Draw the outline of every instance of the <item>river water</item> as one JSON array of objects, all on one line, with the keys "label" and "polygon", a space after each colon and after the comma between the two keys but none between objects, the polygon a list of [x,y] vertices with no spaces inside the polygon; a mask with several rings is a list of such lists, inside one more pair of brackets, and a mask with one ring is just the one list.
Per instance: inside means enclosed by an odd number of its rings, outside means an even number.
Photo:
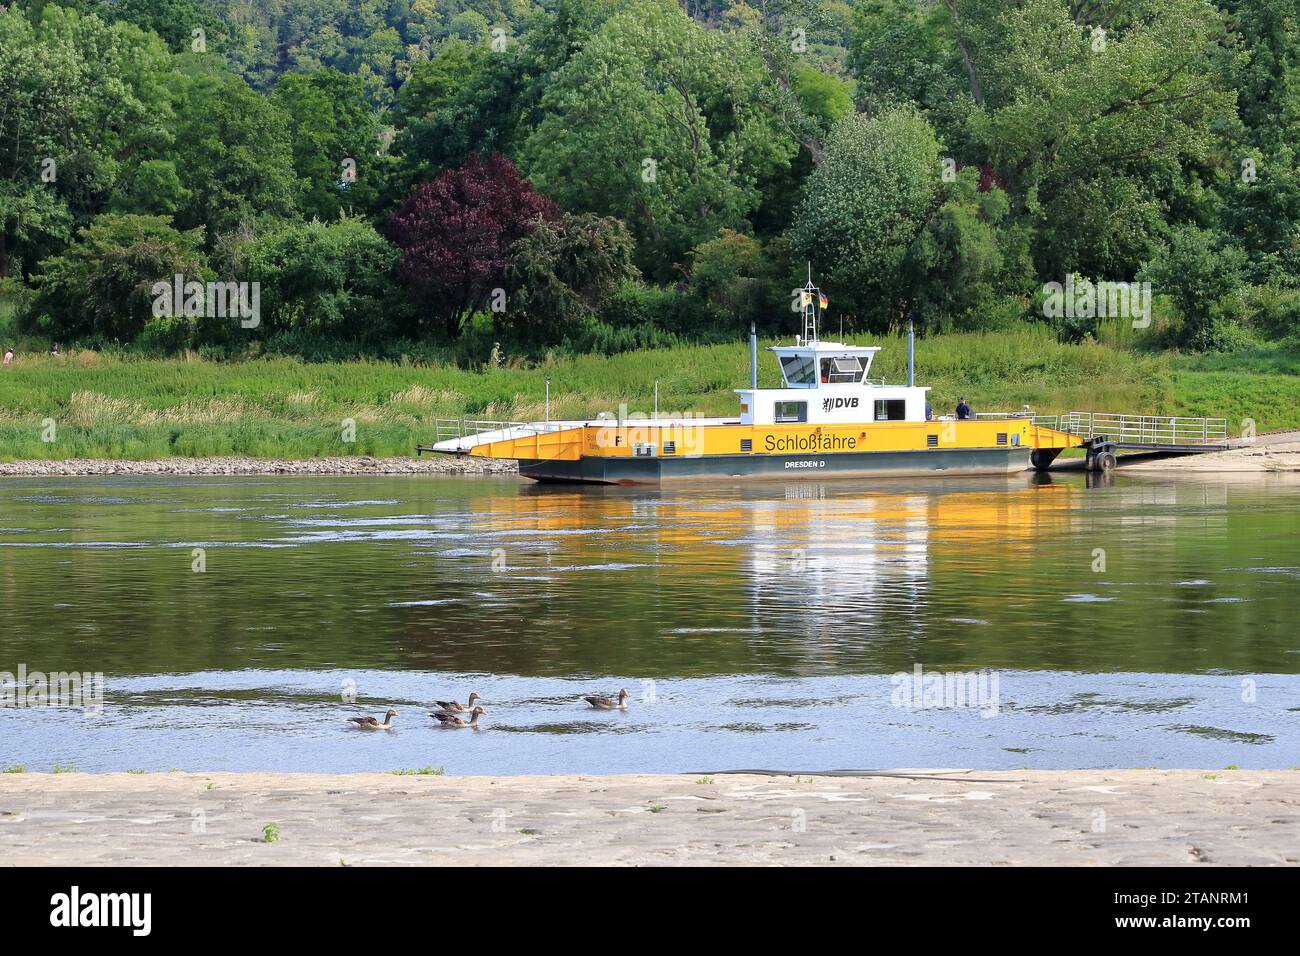
[{"label": "river water", "polygon": [[[1300,766],[1300,482],[1285,478],[1177,480],[1020,475],[1005,479],[776,484],[653,490],[542,488],[510,478],[9,479],[0,484],[0,673],[0,765],[42,770],[392,770],[443,766],[449,774],[704,772],[732,769],[1275,767]],[[104,693],[88,708],[19,706],[18,671],[102,673]],[[479,730],[441,730],[428,715],[432,700],[465,697],[478,691],[488,711]],[[368,734],[349,729],[348,716],[381,713],[397,708],[396,731]],[[593,712],[580,696],[630,690],[627,712]]]}]

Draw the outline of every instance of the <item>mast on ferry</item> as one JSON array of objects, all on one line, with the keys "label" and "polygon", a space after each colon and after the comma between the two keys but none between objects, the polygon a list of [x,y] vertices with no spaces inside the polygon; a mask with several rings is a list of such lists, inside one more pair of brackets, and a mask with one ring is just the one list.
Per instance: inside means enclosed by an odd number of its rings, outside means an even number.
[{"label": "mast on ferry", "polygon": [[803,318],[803,343],[813,345],[818,343],[817,324],[818,312],[825,309],[828,304],[828,300],[818,287],[813,284],[811,277],[811,265],[809,261],[807,283],[800,292],[800,308]]}]

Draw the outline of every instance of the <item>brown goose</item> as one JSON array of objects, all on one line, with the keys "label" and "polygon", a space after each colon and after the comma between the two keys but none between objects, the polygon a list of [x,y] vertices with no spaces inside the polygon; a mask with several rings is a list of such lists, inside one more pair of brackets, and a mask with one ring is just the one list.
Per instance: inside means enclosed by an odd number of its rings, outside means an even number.
[{"label": "brown goose", "polygon": [[468,704],[463,706],[457,701],[453,700],[449,701],[435,701],[441,711],[447,713],[461,713],[470,711],[481,698],[476,692],[471,692],[468,699]]},{"label": "brown goose", "polygon": [[442,711],[432,713],[430,716],[438,718],[440,728],[463,728],[468,727],[477,729],[477,721],[479,716],[488,712],[483,707],[474,706],[470,712],[471,716],[468,721],[458,715]]},{"label": "brown goose", "polygon": [[397,710],[389,708],[382,723],[376,718],[372,716],[356,717],[349,718],[349,720],[357,725],[359,729],[370,731],[377,730],[389,730],[393,729],[392,718],[398,715]]},{"label": "brown goose", "polygon": [[618,709],[627,710],[627,705],[626,700],[630,695],[626,689],[622,689],[619,693],[616,701],[608,697],[600,696],[587,696],[583,698],[594,708],[602,710]]}]

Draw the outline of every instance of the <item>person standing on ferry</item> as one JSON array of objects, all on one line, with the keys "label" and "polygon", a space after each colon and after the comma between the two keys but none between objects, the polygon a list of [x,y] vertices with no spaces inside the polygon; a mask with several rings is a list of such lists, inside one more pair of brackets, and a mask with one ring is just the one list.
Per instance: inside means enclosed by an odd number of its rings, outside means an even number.
[{"label": "person standing on ferry", "polygon": [[965,397],[961,396],[956,407],[956,418],[959,420],[969,420],[975,417],[973,411],[966,401]]}]

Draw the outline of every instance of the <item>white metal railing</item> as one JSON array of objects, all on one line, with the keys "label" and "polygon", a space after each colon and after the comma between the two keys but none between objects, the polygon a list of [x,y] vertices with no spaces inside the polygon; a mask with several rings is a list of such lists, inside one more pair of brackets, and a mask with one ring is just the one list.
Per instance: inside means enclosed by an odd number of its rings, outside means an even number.
[{"label": "white metal railing", "polygon": [[1151,445],[1226,445],[1228,441],[1227,419],[1183,416],[1158,416],[1076,411],[1055,415],[1033,415],[1032,420],[1034,424],[1090,439],[1103,436],[1118,443]]},{"label": "white metal railing", "polygon": [[511,430],[516,430],[524,434],[540,434],[558,431],[573,427],[572,423],[562,422],[518,422],[487,420],[435,418],[432,423],[435,442],[446,440],[471,437],[488,432]]}]

